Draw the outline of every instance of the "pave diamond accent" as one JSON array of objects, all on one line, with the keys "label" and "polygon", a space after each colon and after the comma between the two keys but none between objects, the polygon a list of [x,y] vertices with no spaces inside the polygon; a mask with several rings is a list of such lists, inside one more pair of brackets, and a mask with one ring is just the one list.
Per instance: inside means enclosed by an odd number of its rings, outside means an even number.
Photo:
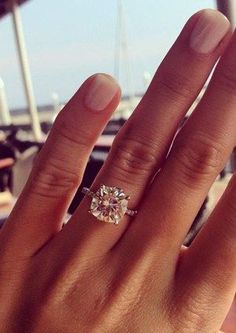
[{"label": "pave diamond accent", "polygon": [[113,187],[102,185],[100,187],[93,197],[90,208],[90,213],[103,222],[112,223],[118,224],[125,214],[127,210],[129,197],[125,194],[123,190],[117,187]]}]

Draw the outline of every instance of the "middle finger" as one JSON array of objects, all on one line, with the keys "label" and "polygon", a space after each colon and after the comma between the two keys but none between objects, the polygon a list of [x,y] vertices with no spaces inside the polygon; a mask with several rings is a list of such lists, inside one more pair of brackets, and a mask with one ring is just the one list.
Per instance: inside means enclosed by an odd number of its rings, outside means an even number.
[{"label": "middle finger", "polygon": [[[160,167],[165,157],[180,121],[191,105],[202,87],[216,61],[225,48],[228,38],[224,38],[229,32],[229,23],[221,13],[211,10],[204,10],[194,15],[187,23],[179,37],[160,66],[147,92],[130,119],[121,130],[117,136],[107,160],[92,186],[92,190],[96,191],[101,183],[111,186],[118,186],[131,196],[129,206],[134,209],[139,202],[149,181]],[[75,213],[67,226],[63,229],[56,242],[60,246],[64,247],[68,239],[80,244],[84,242],[93,244],[92,250],[105,252],[111,248],[120,237],[126,228],[128,223],[127,217],[116,227],[103,223],[94,222],[95,218],[87,213],[92,199],[85,198]]]},{"label": "middle finger", "polygon": [[[235,108],[236,102],[236,68],[235,64],[236,54],[236,32],[233,37],[228,48],[219,62],[213,75],[210,83],[202,99],[186,123],[177,136],[164,166],[153,182],[143,206],[136,224],[131,227],[124,241],[129,248],[132,239],[142,239],[147,249],[153,249],[157,246],[165,257],[174,261],[178,260],[180,248],[192,223],[204,201],[212,184],[225,165],[236,143],[236,134],[235,130],[236,116]],[[149,220],[148,228],[144,228],[143,222]],[[125,247],[123,242],[121,246]]]}]

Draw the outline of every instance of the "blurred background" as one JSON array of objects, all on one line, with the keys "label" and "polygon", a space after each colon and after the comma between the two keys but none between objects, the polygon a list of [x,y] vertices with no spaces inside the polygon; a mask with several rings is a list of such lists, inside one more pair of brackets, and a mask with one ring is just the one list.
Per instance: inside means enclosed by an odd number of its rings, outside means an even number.
[{"label": "blurred background", "polygon": [[[117,47],[118,40],[117,31],[117,22],[121,19],[122,43],[127,43],[125,51],[123,44],[122,57],[120,72],[118,78],[125,95],[132,93],[144,93],[146,80],[153,75],[156,68],[179,33],[187,19],[195,12],[203,8],[216,8],[216,2],[212,0],[175,0],[170,2],[163,0],[134,0],[112,1],[102,0],[98,2],[91,0],[86,1],[76,0],[60,0],[60,6],[56,0],[29,0],[20,9],[23,25],[36,99],[39,106],[52,104],[52,93],[58,94],[60,103],[67,101],[82,82],[90,75],[96,72],[104,72],[114,75],[118,74],[115,68],[115,52],[119,53]],[[27,107],[23,89],[15,42],[12,15],[5,15],[0,22],[0,39],[1,43],[0,74],[6,86],[6,91],[10,108],[14,109]],[[131,82],[127,83],[127,65],[124,60],[129,61],[130,78]]]},{"label": "blurred background", "polygon": [[[175,0],[170,2],[163,0],[118,0],[97,2],[90,0],[85,1],[77,0],[65,1],[47,0],[0,0],[0,172],[0,222],[4,222],[21,191],[31,169],[36,155],[41,148],[59,111],[86,78],[97,72],[104,72],[115,76],[122,88],[123,93],[121,102],[114,116],[99,139],[90,158],[82,186],[89,186],[103,163],[116,133],[132,112],[142,97],[159,64],[179,33],[188,18],[197,11],[204,8],[218,8],[229,18],[235,27],[236,20],[236,0]],[[191,241],[222,193],[234,169],[234,152],[232,157],[214,185],[197,217],[186,243]],[[82,197],[78,190],[68,213],[73,212]],[[205,88],[189,111],[189,115],[204,92]]]}]

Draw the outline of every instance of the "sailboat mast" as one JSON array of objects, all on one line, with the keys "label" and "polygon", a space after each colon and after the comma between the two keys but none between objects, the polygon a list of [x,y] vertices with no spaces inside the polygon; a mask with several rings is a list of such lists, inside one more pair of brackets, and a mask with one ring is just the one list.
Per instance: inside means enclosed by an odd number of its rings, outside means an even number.
[{"label": "sailboat mast", "polygon": [[118,16],[117,14],[116,35],[115,52],[114,71],[114,75],[118,81],[121,79],[121,64],[123,64],[127,90],[127,93],[130,99],[132,99],[134,95],[133,89],[131,87],[131,76],[129,56],[128,46],[127,39],[126,24],[124,11],[123,2],[122,0],[117,0],[117,10]]},{"label": "sailboat mast", "polygon": [[120,0],[117,0],[117,17],[116,28],[115,45],[114,64],[114,75],[119,82],[120,76],[120,67],[121,49],[121,30],[122,24],[121,20],[122,16],[122,4]]}]

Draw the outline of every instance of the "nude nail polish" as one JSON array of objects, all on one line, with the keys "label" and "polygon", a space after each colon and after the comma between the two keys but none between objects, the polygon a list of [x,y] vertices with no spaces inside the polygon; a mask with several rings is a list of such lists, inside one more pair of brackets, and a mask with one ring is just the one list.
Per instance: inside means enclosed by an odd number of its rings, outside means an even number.
[{"label": "nude nail polish", "polygon": [[90,85],[84,99],[84,103],[87,108],[98,112],[104,110],[110,103],[117,93],[119,89],[119,87],[115,80],[103,74],[97,74]]},{"label": "nude nail polish", "polygon": [[208,9],[203,11],[200,15],[191,34],[190,39],[190,47],[195,51],[202,54],[207,54],[212,52],[219,44],[226,34],[229,29],[230,25],[229,21],[227,19],[224,15],[219,12],[215,10]]}]

